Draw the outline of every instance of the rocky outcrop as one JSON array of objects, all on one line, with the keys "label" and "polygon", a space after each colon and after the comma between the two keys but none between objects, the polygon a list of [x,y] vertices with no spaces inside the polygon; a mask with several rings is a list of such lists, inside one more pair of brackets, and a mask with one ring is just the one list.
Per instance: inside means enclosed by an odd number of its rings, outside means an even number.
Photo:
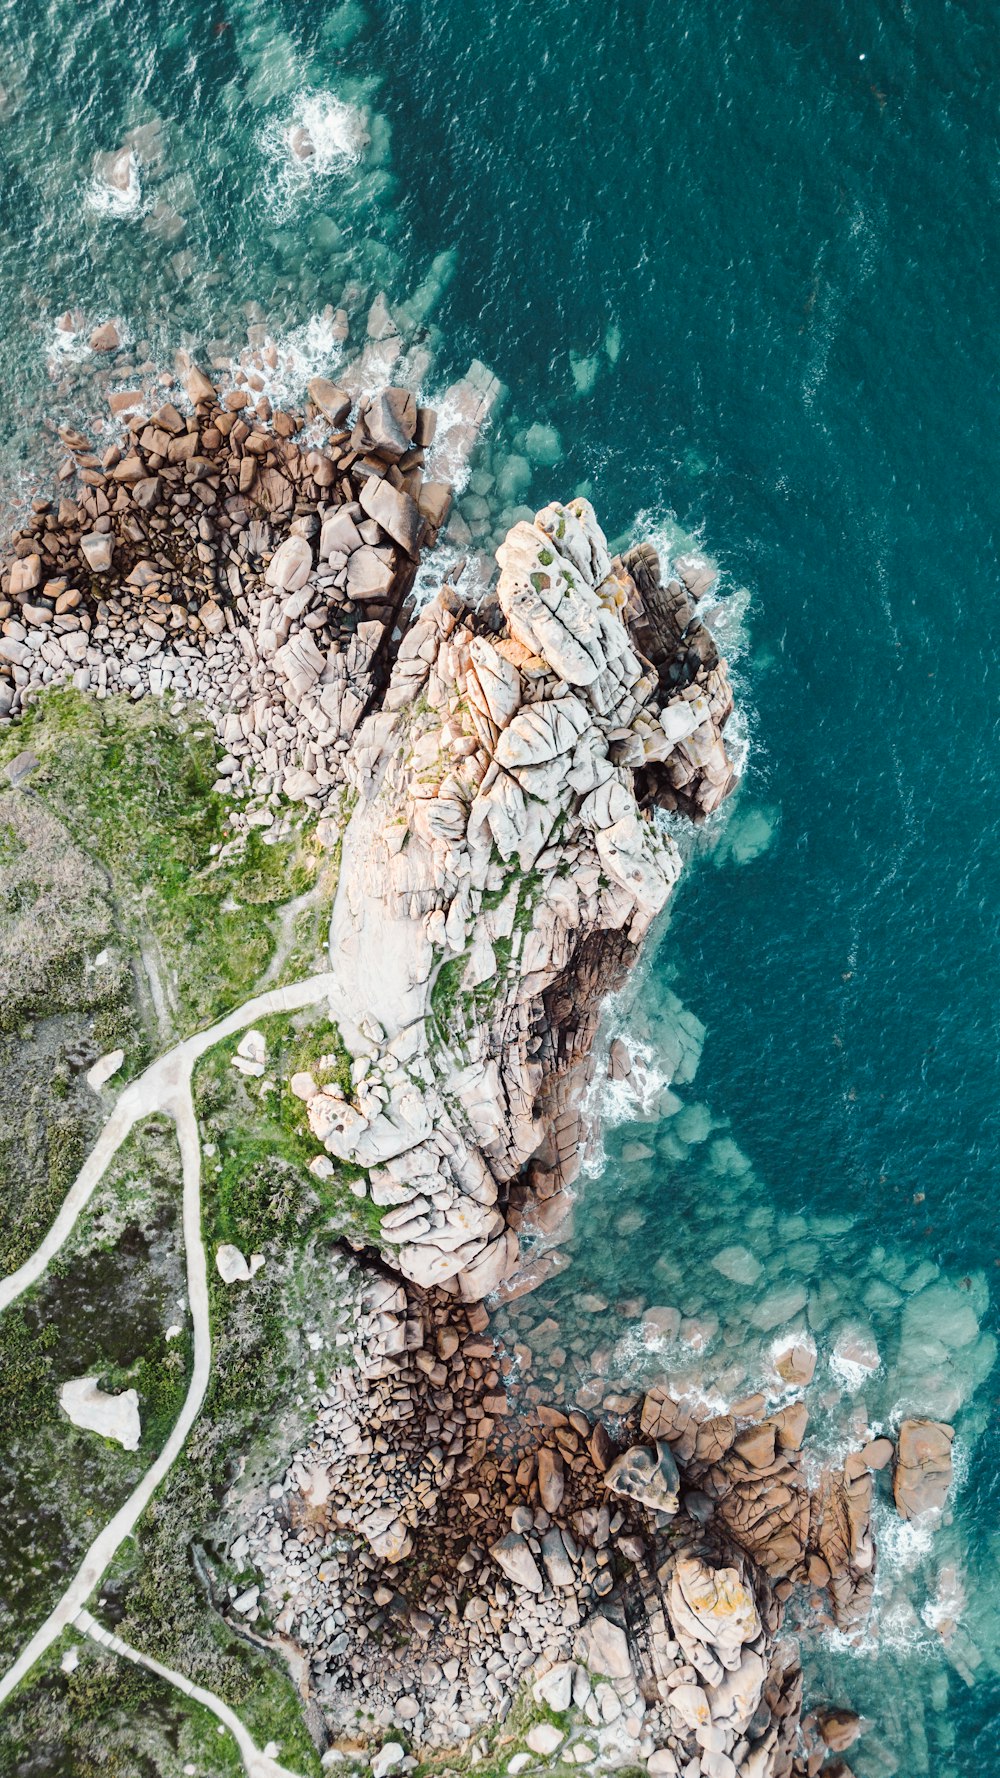
[{"label": "rocky outcrop", "polygon": [[[437,417],[403,388],[382,389],[364,403],[354,428],[345,425],[354,399],[324,378],[314,378],[304,413],[273,409],[266,397],[250,400],[268,369],[267,352],[223,395],[201,371],[189,367],[174,400],[144,413],[139,395],[110,406],[125,417],[122,440],[101,450],[75,428],[64,428],[59,500],[38,498],[0,573],[0,721],[15,717],[41,688],[69,682],[96,695],[197,697],[214,718],[223,747],[218,784],[235,798],[229,822],[235,832],[281,826],[283,798],[319,811],[345,794],[345,759],[356,727],[383,687],[415,575],[417,552],[431,545],[448,514],[448,490],[422,476]],[[499,393],[499,385],[478,365],[448,393],[448,454],[459,471]]]},{"label": "rocky outcrop", "polygon": [[[811,1487],[801,1451],[807,1413],[796,1396],[766,1414],[763,1396],[716,1414],[660,1389],[603,1402],[602,1415],[516,1395],[516,1359],[491,1336],[488,1310],[557,1268],[585,1131],[581,1109],[602,1002],[625,977],[678,878],[681,858],[658,809],[702,820],[736,782],[724,735],[733,702],[725,665],[696,608],[715,578],[701,557],[681,557],[666,576],[648,543],[613,560],[588,501],[553,502],[509,531],[486,596],[463,598],[460,563],[420,611],[413,596],[418,557],[448,517],[449,487],[422,478],[437,419],[401,385],[369,391],[364,361],[343,388],[316,378],[306,415],[257,412],[192,369],[186,414],[172,404],[129,420],[123,441],[97,457],[81,434],[66,433],[74,498],[37,503],[0,582],[0,719],[18,714],[39,687],[71,676],[80,688],[203,697],[220,730],[219,787],[234,792],[232,830],[280,825],[288,801],[315,811],[343,850],[330,931],[332,1014],[345,1050],[292,1077],[320,1169],[338,1157],[379,1215],[378,1249],[360,1261],[353,1367],[339,1370],[319,1400],[311,1435],[242,1536],[260,1578],[232,1602],[242,1623],[258,1623],[262,1595],[277,1646],[305,1653],[312,1692],[334,1734],[401,1727],[414,1747],[462,1745],[527,1695],[570,1725],[535,1724],[530,1755],[627,1766],[646,1760],[652,1778],[777,1778],[818,1769],[817,1745],[800,1740],[801,1677],[794,1649],[780,1639],[782,1605],[798,1584],[828,1621],[855,1631],[873,1588],[872,1470],[886,1460],[873,1443]],[[924,1511],[947,1487],[939,1433],[910,1423],[895,1475],[901,1512]],[[451,393],[434,448],[440,463],[465,457],[497,394],[490,374],[477,365]],[[215,1253],[219,1275],[238,1292],[263,1261],[226,1245]],[[780,1359],[790,1393],[809,1382],[816,1354],[803,1340]],[[248,1031],[232,1060],[243,1074],[264,1074],[264,1037]]]},{"label": "rocky outcrop", "polygon": [[700,1494],[714,1519],[788,1597],[794,1582],[813,1590],[814,1610],[843,1630],[854,1630],[866,1619],[875,1582],[875,1550],[871,1527],[872,1469],[881,1455],[871,1446],[848,1456],[842,1468],[822,1472],[817,1483],[811,1483],[803,1445],[808,1415],[804,1401],[796,1400],[763,1418],[764,1397],[748,1401],[726,1414],[715,1414],[673,1399],[666,1388],[656,1387],[645,1395],[640,1426],[647,1437],[666,1442],[683,1471],[687,1486]]},{"label": "rocky outcrop", "polygon": [[943,1508],[951,1483],[953,1470],[952,1455],[954,1427],[928,1420],[906,1419],[900,1426],[893,1484],[895,1503],[902,1518],[909,1520],[922,1518]]},{"label": "rocky outcrop", "polygon": [[[353,1059],[351,1092],[334,1082],[307,1096],[309,1127],[330,1152],[369,1171],[369,1188],[401,1275],[424,1286],[452,1284],[470,1302],[517,1280],[523,1228],[554,1232],[566,1211],[583,1135],[578,1107],[601,1000],[627,969],[680,872],[676,847],[644,810],[684,748],[683,773],[691,806],[708,810],[733,780],[720,734],[732,702],[718,657],[705,675],[671,677],[672,650],[657,626],[658,565],[648,549],[633,555],[648,593],[643,599],[626,560],[612,562],[590,505],[579,500],[542,509],[532,524],[517,524],[500,550],[497,592],[473,609],[447,583],[403,637],[381,706],[359,729],[345,769],[358,798],[344,836],[342,874],[331,927],[335,1017]],[[638,632],[656,640],[657,666],[635,645]],[[669,632],[689,642],[694,617]]]}]

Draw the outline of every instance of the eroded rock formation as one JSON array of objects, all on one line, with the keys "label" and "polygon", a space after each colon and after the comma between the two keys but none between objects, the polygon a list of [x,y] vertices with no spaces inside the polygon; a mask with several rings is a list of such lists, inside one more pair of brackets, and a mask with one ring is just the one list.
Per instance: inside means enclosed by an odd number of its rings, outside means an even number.
[{"label": "eroded rock formation", "polygon": [[[341,881],[331,927],[331,960],[338,979],[333,1012],[354,1060],[352,1092],[304,1083],[310,1127],[333,1155],[368,1169],[372,1199],[386,1211],[381,1227],[403,1277],[425,1286],[453,1284],[473,1302],[518,1276],[524,1228],[552,1233],[569,1206],[565,1193],[577,1170],[582,1133],[579,1107],[601,1000],[626,972],[680,872],[676,846],[640,806],[657,798],[660,772],[673,773],[693,810],[710,811],[734,781],[721,732],[733,704],[725,671],[711,647],[691,641],[706,634],[680,592],[665,594],[649,550],[612,563],[591,507],[581,500],[545,508],[532,524],[518,523],[500,552],[497,593],[473,609],[448,584],[417,617],[402,641],[382,704],[358,732],[345,769],[358,798],[345,833]],[[662,606],[693,663],[677,680],[659,627],[658,666],[639,651],[632,632],[649,633]],[[632,564],[648,589],[640,596]]]}]

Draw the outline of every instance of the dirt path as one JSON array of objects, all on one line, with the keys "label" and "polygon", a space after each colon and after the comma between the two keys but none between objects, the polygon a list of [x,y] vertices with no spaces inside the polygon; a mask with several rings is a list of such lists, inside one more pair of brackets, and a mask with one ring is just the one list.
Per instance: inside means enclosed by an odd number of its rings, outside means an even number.
[{"label": "dirt path", "polygon": [[179,1093],[188,1089],[193,1065],[212,1046],[270,1014],[294,1011],[322,1000],[331,990],[334,977],[327,971],[298,983],[263,991],[206,1030],[186,1039],[152,1063],[143,1074],[123,1089],[102,1132],[71,1187],[50,1230],[35,1252],[15,1271],[0,1281],[0,1312],[40,1278],[66,1240],[113,1157],[137,1121],[159,1111],[174,1116]]},{"label": "dirt path", "polygon": [[[76,1621],[113,1558],[179,1455],[203,1402],[211,1371],[211,1339],[206,1255],[201,1226],[201,1152],[191,1090],[192,1067],[199,1057],[219,1042],[271,1014],[295,1011],[326,998],[334,979],[326,971],[299,983],[262,992],[203,1032],[182,1041],[122,1091],[102,1133],[73,1184],[50,1231],[33,1255],[14,1273],[0,1282],[0,1311],[36,1282],[64,1243],[119,1148],[137,1121],[155,1112],[166,1112],[175,1121],[182,1162],[182,1213],[189,1299],[194,1331],[193,1371],[183,1406],[163,1448],[129,1498],[93,1541],[59,1602],[0,1680],[1,1704],[70,1623]],[[121,1650],[181,1686],[219,1715],[236,1734],[251,1778],[282,1778],[282,1769],[259,1753],[245,1730],[222,1702],[122,1644]]]},{"label": "dirt path", "polygon": [[99,1624],[87,1610],[81,1609],[74,1618],[74,1626],[99,1644],[156,1674],[211,1711],[230,1732],[238,1746],[248,1778],[296,1778],[295,1774],[280,1765],[264,1751],[258,1749],[251,1736],[235,1714],[217,1695],[193,1683],[183,1675],[139,1651]]}]

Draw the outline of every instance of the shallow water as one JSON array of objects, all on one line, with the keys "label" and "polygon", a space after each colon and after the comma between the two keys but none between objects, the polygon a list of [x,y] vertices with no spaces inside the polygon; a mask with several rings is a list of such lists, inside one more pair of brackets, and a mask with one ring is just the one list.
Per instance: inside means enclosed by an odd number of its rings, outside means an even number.
[{"label": "shallow water", "polygon": [[[963,1634],[984,1655],[968,1687],[918,1613],[942,1557],[906,1585],[877,1657],[812,1652],[813,1672],[880,1722],[852,1760],[859,1772],[982,1773],[1000,1752],[997,1577],[1000,1453],[987,1335],[996,1332],[995,1097],[1000,949],[997,884],[996,248],[996,18],[984,0],[729,5],[408,0],[394,4],[159,6],[5,0],[0,140],[2,486],[15,497],[40,457],[39,415],[85,416],[101,398],[86,340],[95,321],[118,316],[141,361],[167,365],[182,344],[210,359],[244,343],[247,320],[293,348],[288,381],[338,362],[327,307],[358,313],[381,286],[426,332],[428,394],[481,356],[511,392],[463,494],[462,519],[481,546],[518,506],[591,489],[611,537],[644,525],[695,530],[752,598],[739,684],[752,747],[738,812],[693,864],[630,1020],[659,1063],[672,994],[706,1027],[697,1076],[677,1088],[686,1110],[608,1137],[608,1166],[586,1185],[578,1213],[574,1279],[597,1265],[602,1288],[671,1304],[683,1288],[736,1332],[753,1316],[763,1284],[732,1285],[709,1261],[726,1245],[747,1247],[768,1287],[812,1292],[821,1348],[848,1313],[868,1320],[886,1360],[866,1401],[882,1417],[901,1401],[902,1284],[926,1260],[974,1311],[981,1333],[939,1355],[945,1376],[977,1385],[957,1411],[967,1470],[943,1544],[964,1568]],[[163,126],[138,137],[119,192],[94,161],[158,118]],[[906,1550],[885,1546],[885,1574],[906,1576]],[[313,131],[315,155],[295,155],[295,127]]]}]

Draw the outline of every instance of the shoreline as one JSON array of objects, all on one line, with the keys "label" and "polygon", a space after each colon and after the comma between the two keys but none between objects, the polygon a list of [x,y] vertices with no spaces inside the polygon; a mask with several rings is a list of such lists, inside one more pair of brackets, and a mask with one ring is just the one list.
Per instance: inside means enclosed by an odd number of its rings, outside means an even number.
[{"label": "shoreline", "polygon": [[[626,976],[681,870],[676,851],[647,817],[655,806],[704,817],[735,785],[722,734],[733,705],[724,663],[693,605],[713,582],[709,565],[689,557],[665,588],[648,544],[612,561],[588,502],[554,503],[508,534],[495,591],[467,605],[457,563],[432,602],[415,613],[409,599],[420,556],[448,517],[448,488],[421,479],[436,420],[402,387],[365,397],[350,428],[351,394],[314,379],[310,414],[247,418],[195,368],[187,377],[192,416],[166,404],[97,461],[81,434],[66,435],[78,498],[38,502],[0,582],[0,715],[13,718],[40,685],[68,675],[81,691],[204,697],[225,748],[218,785],[248,792],[231,826],[280,833],[284,797],[319,815],[344,853],[331,927],[332,1012],[351,1058],[351,1089],[306,1075],[292,1083],[320,1149],[363,1170],[397,1279],[370,1312],[353,1420],[320,1417],[332,1487],[310,1502],[311,1470],[294,1485],[305,1502],[358,1532],[392,1598],[418,1532],[480,1543],[482,1610],[436,1664],[478,1665],[520,1634],[537,1701],[561,1715],[573,1702],[619,1764],[644,1760],[653,1778],[813,1773],[818,1742],[800,1734],[801,1673],[778,1645],[783,1605],[801,1578],[828,1594],[835,1622],[853,1629],[872,1594],[871,1475],[893,1452],[863,1450],[810,1493],[801,1456],[810,1368],[801,1352],[781,1384],[798,1394],[771,1413],[763,1397],[694,1415],[661,1388],[604,1421],[540,1405],[534,1431],[514,1430],[482,1303],[515,1300],[555,1267],[585,1133],[579,1110],[602,1002]],[[432,1460],[425,1489],[402,1510],[361,1511],[358,1500],[393,1496],[388,1406],[409,1401],[419,1463],[440,1444],[441,1392],[462,1400],[453,1453]],[[451,418],[467,451],[488,409],[490,392],[469,380]],[[900,1462],[917,1511],[941,1504],[911,1432]],[[322,419],[325,444],[294,441]],[[364,1451],[341,1436],[357,1419]],[[491,1487],[505,1475],[502,1514]]]}]

